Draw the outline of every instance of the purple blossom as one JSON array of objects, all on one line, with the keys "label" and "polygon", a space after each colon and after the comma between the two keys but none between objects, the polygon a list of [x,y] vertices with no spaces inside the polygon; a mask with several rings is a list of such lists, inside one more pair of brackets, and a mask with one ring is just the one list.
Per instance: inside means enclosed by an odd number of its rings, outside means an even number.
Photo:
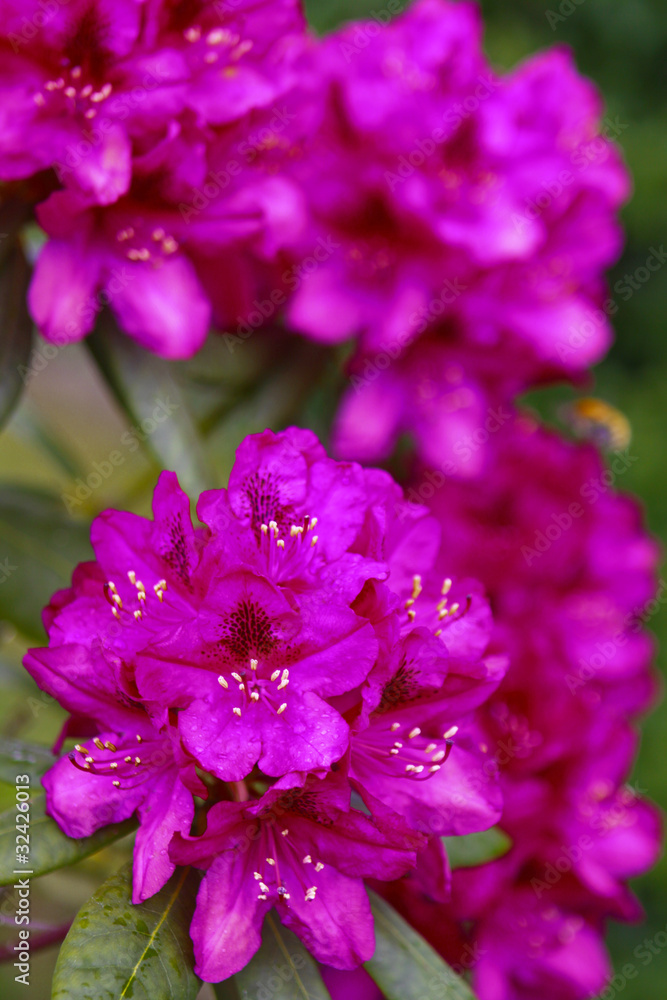
[{"label": "purple blossom", "polygon": [[180,114],[189,109],[202,123],[227,124],[254,109],[271,103],[287,84],[287,55],[305,28],[297,0],[258,4],[243,0],[225,11],[217,4],[170,2],[140,4],[133,0],[76,0],[51,10],[33,0],[5,4],[0,20],[0,91],[7,114],[0,121],[0,176],[6,180],[25,177],[52,166],[63,184],[101,204],[111,204],[130,189],[133,153],[144,152],[161,139]]},{"label": "purple blossom", "polygon": [[395,879],[415,863],[415,852],[423,841],[398,823],[373,821],[349,806],[349,787],[337,777],[300,783],[297,775],[288,775],[257,801],[245,803],[219,803],[209,811],[207,832],[199,838],[175,838],[170,853],[178,864],[194,864],[206,869],[192,926],[197,974],[207,981],[220,981],[244,967],[260,945],[260,932],[264,915],[275,906],[282,922],[298,935],[317,959],[334,968],[353,969],[372,956],[375,946],[372,917],[362,878]]},{"label": "purple blossom", "polygon": [[[485,583],[494,612],[494,631],[489,650],[508,654],[510,667],[497,690],[475,716],[491,756],[491,771],[500,775],[504,803],[501,824],[514,845],[500,861],[453,873],[453,898],[446,911],[448,921],[472,921],[472,946],[479,951],[474,983],[481,1000],[522,1000],[536,993],[554,1000],[581,1000],[601,990],[610,971],[602,940],[605,919],[635,919],[641,914],[626,882],[655,863],[662,837],[656,810],[626,784],[637,744],[629,723],[650,705],[656,690],[650,667],[654,645],[643,628],[655,589],[656,545],[645,533],[636,503],[613,491],[614,480],[628,468],[628,455],[615,453],[607,470],[593,446],[572,444],[540,428],[531,417],[514,412],[493,438],[486,467],[473,481],[445,481],[431,504],[444,530],[440,564],[459,574],[470,573]],[[435,942],[451,962],[461,962],[464,944],[452,947],[452,939]],[[396,900],[405,913],[420,919],[408,890]]]},{"label": "purple blossom", "polygon": [[307,255],[318,237],[333,239],[339,248],[301,281],[287,308],[292,327],[327,344],[358,337],[358,349],[350,364],[351,386],[338,417],[335,441],[339,455],[373,462],[389,455],[400,432],[412,433],[425,460],[469,478],[480,472],[485,449],[466,462],[460,442],[485,422],[489,410],[537,383],[557,377],[575,379],[605,352],[611,338],[601,274],[617,257],[622,239],[615,215],[629,188],[626,172],[601,123],[601,104],[593,88],[578,76],[567,53],[558,49],[535,58],[503,79],[492,72],[482,52],[480,19],[472,4],[421,0],[379,32],[365,31],[365,25],[348,25],[310,50],[303,75],[300,121],[307,117],[318,139],[289,168],[307,197],[311,224],[293,251]]},{"label": "purple blossom", "polygon": [[[489,650],[492,626],[488,605],[475,581],[444,579],[434,568],[441,533],[426,509],[408,503],[388,473],[330,460],[312,432],[295,428],[248,437],[239,448],[227,489],[202,493],[197,510],[202,527],[193,527],[189,502],[173,473],[163,472],[154,493],[152,520],[121,511],[105,511],[90,531],[96,561],[78,566],[70,588],[55,594],[43,617],[50,646],[30,651],[25,662],[34,679],[72,713],[58,743],[81,739],[45,776],[48,810],[70,836],[85,837],[101,825],[137,814],[141,823],[135,850],[135,900],[147,898],[163,885],[177,862],[206,868],[192,929],[200,974],[215,981],[239,971],[257,949],[263,915],[273,905],[319,960],[338,969],[353,969],[374,952],[372,920],[362,878],[396,879],[410,869],[437,882],[439,898],[446,898],[451,874],[438,836],[484,829],[496,822],[500,813],[499,783],[485,772],[485,753],[473,714],[497,687],[506,669],[505,659]],[[206,834],[190,836],[196,801],[210,793],[209,804],[198,809],[196,829]],[[368,815],[352,807],[361,797]]]}]

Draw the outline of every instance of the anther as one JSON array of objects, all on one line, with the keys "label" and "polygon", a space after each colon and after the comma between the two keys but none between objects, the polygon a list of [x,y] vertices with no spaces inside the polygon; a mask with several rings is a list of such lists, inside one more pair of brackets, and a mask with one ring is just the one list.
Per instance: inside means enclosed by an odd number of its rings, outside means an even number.
[{"label": "anther", "polygon": [[99,738],[95,738],[93,741],[95,745],[99,750],[103,750],[104,748],[104,744]]},{"label": "anther", "polygon": [[274,866],[275,866],[276,863],[274,858],[270,857],[267,857],[266,860],[269,865]]},{"label": "anther", "polygon": [[233,707],[233,713],[239,717],[241,717],[242,713],[241,708],[237,707]]},{"label": "anther", "polygon": [[287,707],[287,703],[282,703],[280,707],[279,708],[278,707],[277,714],[282,714],[285,710]]},{"label": "anther", "polygon": [[310,855],[306,855],[302,860],[303,865],[304,864],[312,864],[312,858]]},{"label": "anther", "polygon": [[408,735],[408,739],[413,739],[421,734],[421,729],[418,727],[416,727],[412,729]]},{"label": "anther", "polygon": [[318,861],[315,865],[315,871],[319,872],[324,869],[324,864]]},{"label": "anther", "polygon": [[256,659],[252,659],[251,658],[250,663],[251,670],[256,671],[258,666],[258,660]]},{"label": "anther", "polygon": [[221,675],[217,678],[219,684],[226,690],[230,687],[226,679]]},{"label": "anther", "polygon": [[427,754],[431,754],[437,748],[437,744],[433,743],[429,743],[425,749],[425,753]]},{"label": "anther", "polygon": [[281,835],[284,837],[288,836],[289,834],[289,829],[285,829],[281,831]]},{"label": "anther", "polygon": [[129,580],[132,585],[136,585],[136,574],[134,571],[130,570],[127,574]]},{"label": "anther", "polygon": [[116,780],[115,779],[112,783],[114,787],[119,788],[120,786],[120,781]]},{"label": "anther", "polygon": [[396,723],[391,724],[390,731],[394,732],[398,730],[400,727],[400,723],[395,722]]},{"label": "anther", "polygon": [[281,673],[280,669],[275,669],[271,675],[270,679],[273,683],[277,680]]},{"label": "anther", "polygon": [[107,741],[104,745],[106,749],[115,752],[117,751],[117,747],[114,745],[109,741]]},{"label": "anther", "polygon": [[453,726],[443,734],[443,739],[449,739],[455,735],[458,731],[459,727],[457,726]]},{"label": "anther", "polygon": [[242,677],[236,672],[232,672],[231,675],[238,683],[242,683]]}]

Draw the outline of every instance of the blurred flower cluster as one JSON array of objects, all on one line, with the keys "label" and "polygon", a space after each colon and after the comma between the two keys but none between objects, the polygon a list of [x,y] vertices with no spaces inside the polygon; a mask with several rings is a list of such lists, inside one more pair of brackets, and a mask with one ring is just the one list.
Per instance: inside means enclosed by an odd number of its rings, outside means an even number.
[{"label": "blurred flower cluster", "polygon": [[[469,2],[418,0],[394,20],[353,23],[320,40],[309,34],[298,0],[73,0],[46,13],[41,2],[13,0],[0,11],[0,172],[5,192],[29,207],[45,234],[28,294],[32,317],[45,338],[61,344],[85,337],[107,305],[125,333],[165,359],[192,357],[214,326],[233,352],[258,330],[290,348],[295,334],[349,353],[332,433],[335,462],[309,431],[265,432],[242,442],[228,488],[201,495],[194,529],[187,500],[172,473],[163,473],[154,497],[154,521],[109,511],[92,525],[96,562],[78,567],[70,590],[56,594],[45,615],[50,647],[29,653],[26,667],[72,713],[62,738],[83,740],[45,777],[50,814],[76,838],[139,812],[133,884],[136,903],[159,891],[179,863],[206,869],[192,926],[199,975],[214,982],[241,970],[259,946],[262,917],[273,905],[321,963],[332,997],[379,998],[378,987],[357,966],[374,953],[372,919],[362,880],[370,881],[456,968],[471,969],[479,1000],[584,1000],[603,988],[610,973],[603,940],[605,921],[639,915],[626,881],[654,863],[661,835],[654,809],[626,784],[637,746],[633,723],[655,697],[651,642],[644,630],[655,591],[657,553],[634,502],[613,490],[633,457],[618,450],[608,468],[593,445],[569,443],[521,408],[521,393],[559,379],[581,385],[611,343],[614,310],[603,279],[623,242],[617,214],[631,187],[597,94],[562,48],[543,53],[504,77],[493,72],[482,51],[480,13]],[[442,841],[498,824],[512,844],[502,857],[450,872]],[[388,461],[403,444],[409,470],[405,494],[387,473],[355,464]]]}]

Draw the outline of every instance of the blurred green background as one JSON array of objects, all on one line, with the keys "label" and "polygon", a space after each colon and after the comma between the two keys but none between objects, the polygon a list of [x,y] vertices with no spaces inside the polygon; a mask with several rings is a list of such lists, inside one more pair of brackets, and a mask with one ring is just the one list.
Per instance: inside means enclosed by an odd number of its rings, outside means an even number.
[{"label": "blurred green background", "polygon": [[[3,489],[0,499],[0,732],[46,743],[57,732],[63,714],[48,698],[39,696],[18,664],[26,642],[41,642],[35,610],[69,577],[73,560],[87,555],[87,520],[98,510],[117,503],[145,511],[157,466],[125,436],[133,423],[104,385],[86,347],[76,346],[46,357],[44,367],[30,379],[22,404],[0,437],[0,474],[3,486],[19,484],[31,492]],[[623,257],[610,276],[612,285],[645,264],[652,250],[667,240],[667,2],[660,0],[483,0],[487,51],[496,68],[506,70],[534,52],[557,43],[572,46],[580,69],[597,82],[604,96],[609,118],[622,126],[620,142],[635,180],[635,195],[623,213],[628,239]],[[331,395],[326,355],[312,345],[296,343],[288,361],[257,336],[250,351],[205,351],[194,362],[139,376],[149,415],[158,399],[168,398],[178,406],[165,427],[171,444],[187,456],[191,493],[206,470],[206,454],[198,455],[187,416],[190,406],[206,428],[206,453],[214,453],[219,476],[231,465],[233,445],[247,432],[300,417],[317,427]],[[632,424],[635,461],[621,485],[642,497],[651,530],[667,539],[667,470],[662,443],[667,433],[667,342],[662,329],[667,306],[667,265],[626,301],[620,301],[615,323],[618,338],[607,360],[597,368],[591,391],[625,412]],[[616,969],[633,963],[640,974],[621,989],[625,1000],[663,1000],[667,994],[667,947],[645,967],[632,952],[667,927],[667,860],[634,885],[648,915],[645,925],[611,927],[609,937]],[[121,843],[70,870],[42,878],[35,904],[41,916],[57,924],[72,908],[84,902],[109,868],[117,868],[128,850]],[[667,806],[667,706],[663,703],[644,724],[640,757],[632,780],[634,787]],[[384,8],[385,0],[306,0],[311,23],[320,31]],[[55,950],[50,948],[34,961],[31,989],[15,984],[10,967],[0,967],[0,994],[4,1000],[27,996],[47,1000]],[[103,464],[112,451],[120,451],[122,464],[83,500],[75,492],[77,479],[86,478],[95,462]],[[571,390],[556,388],[541,394],[540,410],[551,420]],[[662,646],[660,665],[664,673],[667,644],[667,609],[649,622]],[[140,363],[130,348],[128,355],[115,361],[137,372]],[[318,396],[306,411],[301,406],[316,384]],[[7,556],[13,569],[6,585],[1,562]],[[148,443],[158,451],[166,446],[157,432]],[[8,600],[12,605],[12,626],[5,621]]]}]

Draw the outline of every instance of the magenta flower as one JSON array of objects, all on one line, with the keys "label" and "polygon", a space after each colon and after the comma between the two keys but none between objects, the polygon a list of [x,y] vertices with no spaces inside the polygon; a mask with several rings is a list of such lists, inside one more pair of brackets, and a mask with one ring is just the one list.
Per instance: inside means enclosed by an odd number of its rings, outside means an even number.
[{"label": "magenta flower", "polygon": [[[637,918],[639,910],[626,882],[654,864],[662,837],[655,810],[626,785],[636,745],[628,722],[649,706],[656,689],[650,669],[654,645],[642,627],[652,609],[658,548],[645,534],[636,504],[613,491],[614,480],[625,472],[633,460],[628,453],[615,453],[607,470],[593,447],[569,444],[538,426],[533,419],[508,410],[508,420],[489,440],[487,467],[473,481],[443,481],[431,504],[444,530],[440,565],[460,574],[472,573],[486,585],[494,612],[494,633],[489,650],[507,653],[511,669],[476,717],[490,754],[490,771],[500,775],[504,803],[501,824],[514,844],[506,856],[490,865],[455,871],[448,920],[472,921],[476,989],[481,1000],[523,1000],[534,993],[556,1000],[583,1000],[602,989],[609,970],[603,944],[604,920]],[[447,957],[461,964],[464,945]],[[405,897],[403,910],[412,915],[411,900]]]},{"label": "magenta flower", "polygon": [[[240,289],[246,287],[246,299],[259,281],[253,274],[264,266],[253,256],[283,223],[284,203],[290,204],[290,189],[278,180],[266,177],[259,168],[237,174],[231,184],[213,180],[204,134],[194,126],[175,128],[148,153],[134,159],[132,188],[112,205],[103,207],[73,191],[57,191],[37,208],[38,221],[51,238],[39,254],[28,300],[34,320],[46,338],[62,344],[82,338],[93,328],[98,314],[106,304],[112,308],[124,330],[150,350],[168,358],[188,358],[202,345],[210,326],[213,301],[219,320],[229,321],[247,306]],[[223,260],[234,258],[238,284],[218,281]],[[226,155],[233,156],[233,147],[227,142]],[[192,204],[208,206],[206,211],[194,208]],[[202,196],[200,188],[208,191],[211,198]]]},{"label": "magenta flower", "polygon": [[[91,737],[60,759],[44,777],[48,812],[71,838],[87,837],[101,827],[127,819],[136,812],[141,822],[134,846],[134,902],[140,902],[159,891],[175,869],[166,852],[174,832],[189,833],[194,815],[193,793],[206,797],[206,789],[195,773],[195,761],[184,752],[177,733],[169,726],[160,731],[154,727],[144,709],[119,689],[114,673],[99,651],[88,650],[76,640],[51,650],[31,650],[24,663],[40,687],[59,700],[73,715],[62,736],[67,737],[74,732]],[[86,566],[79,568],[78,581],[83,590],[92,580]]]},{"label": "magenta flower", "polygon": [[[312,432],[292,428],[278,435],[268,431],[243,441],[226,490],[204,492],[197,507],[202,527],[192,527],[189,502],[172,472],[161,474],[153,499],[153,520],[111,510],[97,517],[90,532],[96,561],[78,566],[70,588],[56,594],[44,615],[50,646],[29,652],[25,664],[40,686],[54,695],[72,714],[59,740],[82,739],[44,778],[49,812],[70,836],[85,837],[101,825],[137,814],[141,823],[135,853],[135,900],[157,892],[178,862],[207,868],[192,929],[200,974],[213,982],[241,969],[257,948],[263,915],[273,904],[319,960],[339,969],[355,968],[374,952],[372,921],[362,879],[396,879],[410,868],[436,882],[439,898],[446,898],[450,875],[439,834],[486,829],[501,813],[497,779],[488,773],[474,712],[495,690],[507,667],[503,657],[488,652],[492,621],[478,584],[433,575],[440,532],[425,508],[409,504],[387,473],[329,459]],[[207,833],[191,837],[196,795],[213,803],[199,810]],[[357,793],[369,815],[352,807]]]},{"label": "magenta flower", "polygon": [[180,113],[189,110],[202,122],[218,124],[234,121],[252,109],[270,104],[288,84],[288,54],[305,28],[297,0],[258,4],[242,0],[225,12],[214,4],[165,2],[143,5],[131,0],[78,0],[49,9],[33,0],[6,8],[0,16],[0,91],[3,107],[12,111],[0,119],[0,177],[5,180],[24,177],[52,167],[64,185],[107,205],[129,191],[133,151],[144,151],[161,139]]},{"label": "magenta flower", "polygon": [[197,974],[207,981],[223,980],[245,966],[260,945],[263,916],[275,905],[282,922],[298,935],[317,959],[336,968],[353,969],[372,956],[375,946],[372,917],[362,878],[396,879],[415,863],[415,850],[422,846],[422,839],[398,823],[373,821],[349,806],[349,787],[339,778],[301,780],[289,774],[257,801],[244,803],[220,803],[209,811],[207,832],[199,838],[176,837],[170,852],[177,864],[194,864],[206,869],[192,926]]},{"label": "magenta flower", "polygon": [[304,70],[299,122],[306,117],[318,138],[309,155],[296,158],[290,170],[303,189],[310,209],[309,239],[296,240],[295,254],[311,254],[317,238],[330,240],[336,249],[300,278],[287,310],[292,327],[326,344],[357,336],[358,349],[350,364],[351,387],[339,416],[335,445],[342,456],[372,461],[388,456],[400,432],[412,433],[425,460],[468,477],[480,471],[484,448],[469,462],[455,445],[485,424],[489,412],[532,385],[555,377],[576,378],[606,351],[611,335],[601,274],[618,256],[621,237],[615,214],[628,193],[627,175],[601,123],[601,104],[592,87],[578,76],[567,54],[559,50],[536,58],[504,79],[494,75],[482,53],[479,15],[470,4],[422,0],[377,33],[373,24],[347,26],[312,49]]},{"label": "magenta flower", "polygon": [[353,727],[350,749],[349,778],[369,807],[378,801],[406,819],[411,827],[430,835],[459,835],[489,827],[499,819],[501,803],[497,782],[484,771],[484,759],[474,732],[463,732],[454,720],[463,720],[497,688],[507,666],[500,656],[481,660],[490,639],[491,621],[487,606],[479,593],[470,594],[447,578],[443,586],[431,587],[435,580],[415,579],[402,629],[403,635],[371,671],[363,693],[363,707]]}]

